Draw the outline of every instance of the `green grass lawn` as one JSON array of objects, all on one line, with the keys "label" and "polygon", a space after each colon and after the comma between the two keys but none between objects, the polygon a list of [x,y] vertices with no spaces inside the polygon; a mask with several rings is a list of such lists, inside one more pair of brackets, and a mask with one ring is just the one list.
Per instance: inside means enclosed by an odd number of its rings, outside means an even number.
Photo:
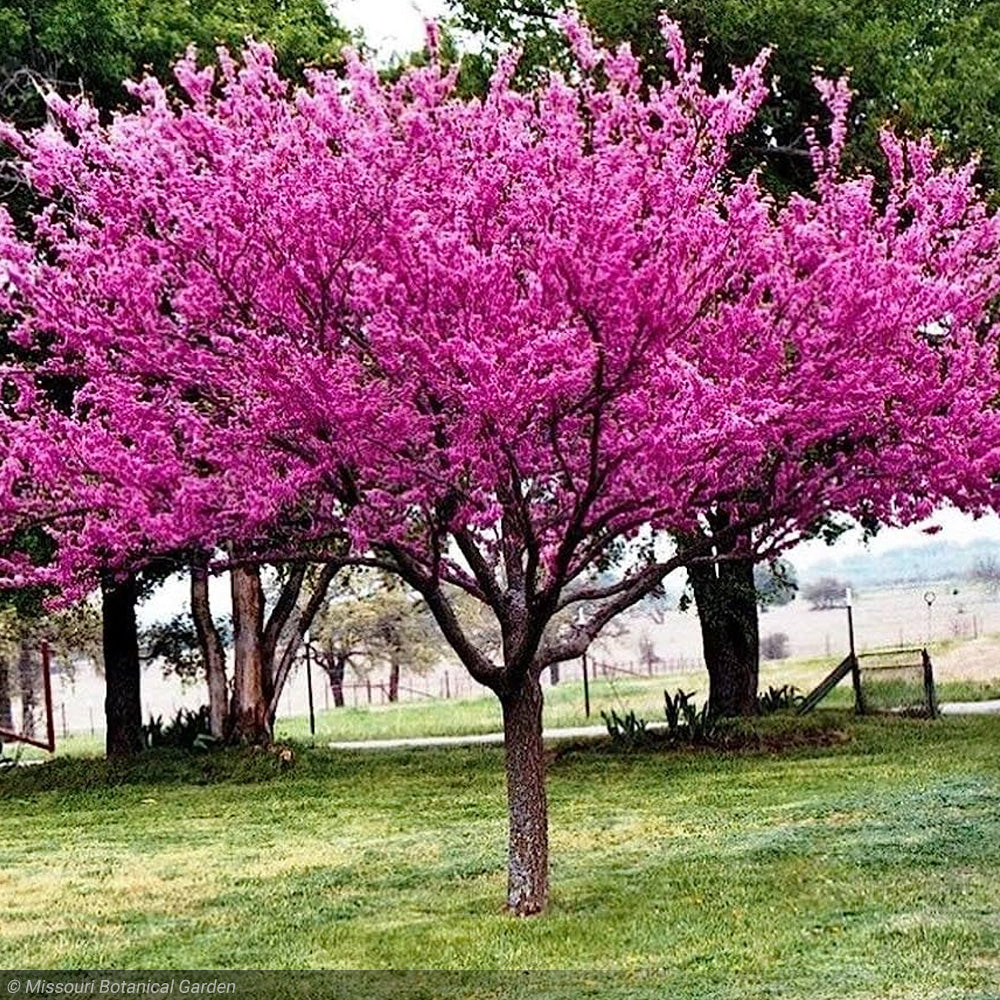
[{"label": "green grass lawn", "polygon": [[[273,755],[229,752],[194,757],[157,753],[125,770],[98,760],[65,758],[44,766],[0,771],[0,968],[295,968],[612,969],[599,983],[629,984],[628,970],[657,969],[656,995],[674,998],[996,998],[1000,993],[1000,720],[993,717],[942,720],[868,719],[825,712],[795,727],[843,734],[825,744],[774,752],[662,751],[619,755],[602,744],[560,752],[549,766],[554,901],[547,916],[523,922],[503,914],[505,825],[501,753],[493,747],[375,753],[299,748],[294,766],[283,769]],[[793,725],[777,718],[756,723],[766,733]],[[579,983],[569,983],[551,995],[579,996]]]}]

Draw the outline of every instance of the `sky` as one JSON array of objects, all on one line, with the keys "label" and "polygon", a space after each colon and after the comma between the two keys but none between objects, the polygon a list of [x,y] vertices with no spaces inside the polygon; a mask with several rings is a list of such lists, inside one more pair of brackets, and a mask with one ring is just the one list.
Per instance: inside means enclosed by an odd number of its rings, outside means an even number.
[{"label": "sky", "polygon": [[394,53],[403,54],[422,48],[425,36],[424,25],[426,20],[445,17],[446,6],[443,0],[337,0],[333,5],[337,18],[350,29],[361,28],[369,45],[375,49],[381,59],[386,59]]}]

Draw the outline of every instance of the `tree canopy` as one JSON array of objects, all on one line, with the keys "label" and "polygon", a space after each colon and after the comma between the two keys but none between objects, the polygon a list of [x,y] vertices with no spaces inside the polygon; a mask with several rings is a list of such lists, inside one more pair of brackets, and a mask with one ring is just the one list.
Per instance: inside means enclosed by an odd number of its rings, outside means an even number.
[{"label": "tree canopy", "polygon": [[334,20],[321,0],[245,0],[237,4],[211,0],[37,0],[33,2],[9,4],[0,9],[0,116],[34,125],[44,120],[44,103],[30,76],[55,84],[63,91],[83,89],[101,109],[120,106],[126,96],[121,81],[138,78],[148,70],[166,80],[171,64],[193,43],[209,57],[219,43],[239,50],[249,36],[273,45],[283,72],[299,77],[305,66],[334,64],[348,35]]},{"label": "tree canopy", "polygon": [[998,187],[1000,164],[1000,4],[994,0],[956,0],[928,4],[915,0],[706,0],[582,0],[572,5],[562,0],[449,0],[458,24],[484,39],[483,51],[468,53],[464,70],[470,90],[482,85],[501,50],[514,44],[523,48],[522,79],[537,79],[540,67],[567,64],[567,46],[557,18],[572,6],[608,44],[630,43],[653,78],[668,68],[659,39],[659,17],[664,12],[683,26],[686,36],[705,50],[705,71],[710,80],[727,84],[731,65],[748,63],[763,47],[773,47],[769,68],[776,82],[759,117],[742,139],[746,164],[755,164],[765,156],[771,179],[782,186],[802,187],[812,180],[802,130],[823,111],[811,79],[818,70],[831,78],[848,73],[855,93],[848,158],[870,169],[882,168],[877,136],[883,122],[889,120],[898,131],[930,131],[951,155],[964,156],[982,150],[984,180]]}]

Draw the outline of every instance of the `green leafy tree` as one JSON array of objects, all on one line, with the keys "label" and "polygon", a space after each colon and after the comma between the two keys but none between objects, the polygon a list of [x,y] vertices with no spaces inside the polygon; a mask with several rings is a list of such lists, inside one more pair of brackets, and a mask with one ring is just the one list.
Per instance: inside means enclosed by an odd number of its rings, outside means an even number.
[{"label": "green leafy tree", "polygon": [[[931,130],[951,154],[983,151],[983,179],[992,187],[997,186],[1000,151],[1000,3],[993,0],[947,0],[935,4],[911,0],[578,0],[575,6],[601,37],[612,43],[628,41],[653,75],[665,69],[658,20],[662,12],[680,23],[687,38],[702,40],[707,78],[725,82],[730,64],[747,64],[764,46],[772,46],[771,71],[780,82],[758,121],[744,139],[747,164],[767,156],[771,185],[798,187],[808,181],[810,169],[803,142],[804,127],[822,111],[812,81],[818,66],[828,76],[848,72],[856,94],[850,156],[880,170],[876,132],[887,118],[899,128],[916,131]],[[498,51],[513,44],[524,47],[520,80],[534,79],[542,69],[565,63],[566,45],[557,18],[570,7],[569,0],[449,0],[456,24],[483,41],[480,50],[465,56],[466,79],[486,79]]]},{"label": "green leafy tree", "polygon": [[754,585],[758,606],[762,611],[787,604],[793,600],[798,589],[797,575],[793,565],[787,560],[780,559],[769,563],[757,564],[754,568]]},{"label": "green leafy tree", "polygon": [[174,60],[192,43],[209,56],[219,43],[238,49],[249,35],[268,42],[275,48],[282,72],[297,77],[306,66],[335,64],[349,35],[331,16],[322,0],[242,0],[238,3],[210,0],[33,0],[0,8],[0,113],[26,125],[44,120],[44,104],[34,84],[40,79],[57,85],[62,93],[76,88],[86,91],[100,108],[114,108],[126,98],[121,81],[139,76],[148,69],[165,79]]},{"label": "green leafy tree", "polygon": [[388,671],[388,700],[397,701],[402,669],[421,674],[427,673],[447,656],[445,645],[424,602],[385,573],[357,572],[349,576],[317,616],[313,627],[318,661],[329,677],[336,707],[344,705],[343,686],[347,666],[363,678],[383,669]]}]

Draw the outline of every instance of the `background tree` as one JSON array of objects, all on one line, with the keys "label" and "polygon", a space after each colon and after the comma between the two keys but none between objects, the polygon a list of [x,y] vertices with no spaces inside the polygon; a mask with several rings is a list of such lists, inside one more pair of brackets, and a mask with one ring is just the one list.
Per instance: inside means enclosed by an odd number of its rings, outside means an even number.
[{"label": "background tree", "polygon": [[823,577],[803,587],[802,592],[804,599],[809,602],[812,610],[823,610],[832,608],[843,604],[846,599],[846,591],[851,586],[848,582],[832,577]]},{"label": "background tree", "polygon": [[219,43],[238,50],[249,36],[266,41],[273,47],[284,75],[299,78],[305,66],[335,66],[350,35],[337,23],[322,0],[252,0],[236,5],[215,0],[152,0],[35,0],[29,4],[7,5],[0,12],[0,116],[24,126],[43,124],[46,107],[37,83],[56,85],[61,93],[86,92],[100,109],[114,109],[128,99],[122,83],[150,71],[166,79],[173,62],[193,43],[209,59]]},{"label": "background tree", "polygon": [[487,81],[500,53],[512,45],[523,45],[524,55],[519,71],[522,81],[536,81],[544,67],[566,65],[570,50],[559,24],[560,15],[574,8],[609,46],[625,41],[642,57],[646,77],[656,80],[669,68],[660,43],[659,18],[666,13],[703,47],[706,78],[719,85],[729,82],[730,66],[748,63],[763,47],[774,47],[769,66],[781,84],[771,90],[758,116],[739,140],[739,157],[754,167],[764,156],[770,184],[800,190],[813,182],[804,131],[824,110],[811,81],[817,67],[832,78],[848,72],[856,95],[852,108],[852,132],[845,151],[848,161],[879,172],[884,169],[878,144],[878,131],[887,119],[899,130],[917,132],[931,130],[948,154],[959,157],[982,151],[982,179],[995,188],[1000,157],[1000,132],[996,120],[995,95],[1000,89],[1000,4],[994,0],[958,0],[946,3],[820,0],[806,5],[795,0],[575,0],[448,0],[457,25],[478,40],[480,50],[466,53],[464,69],[471,88]]},{"label": "background tree", "polygon": [[758,607],[765,612],[768,608],[784,606],[793,600],[798,590],[798,578],[793,564],[787,560],[780,559],[770,562],[757,564],[754,568],[754,587]]},{"label": "background tree", "polygon": [[374,572],[355,572],[318,614],[313,628],[319,661],[329,678],[336,707],[344,705],[343,684],[346,669],[349,665],[357,675],[365,678],[384,667],[388,674],[387,696],[390,703],[398,700],[401,673],[404,668],[417,674],[427,673],[440,663],[447,652],[429,611],[418,595],[406,591],[394,577]]},{"label": "background tree", "polygon": [[761,641],[761,656],[767,660],[779,660],[786,659],[789,655],[789,636],[783,632],[776,632],[764,635]]}]

